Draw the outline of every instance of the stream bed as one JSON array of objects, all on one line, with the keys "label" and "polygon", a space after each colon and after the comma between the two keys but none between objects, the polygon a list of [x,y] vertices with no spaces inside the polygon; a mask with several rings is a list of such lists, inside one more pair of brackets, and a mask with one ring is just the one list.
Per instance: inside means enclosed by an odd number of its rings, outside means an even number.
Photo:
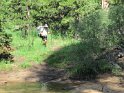
[{"label": "stream bed", "polygon": [[56,82],[42,83],[30,83],[24,82],[26,83],[7,83],[3,85],[0,86],[0,93],[124,93],[124,84],[123,82],[117,83],[118,82],[114,83],[111,82],[107,83],[93,82],[89,82],[73,83],[60,83]]},{"label": "stream bed", "polygon": [[7,83],[7,84],[0,86],[0,93],[72,93],[69,91],[71,91],[68,86],[70,85],[67,84],[53,83]]}]

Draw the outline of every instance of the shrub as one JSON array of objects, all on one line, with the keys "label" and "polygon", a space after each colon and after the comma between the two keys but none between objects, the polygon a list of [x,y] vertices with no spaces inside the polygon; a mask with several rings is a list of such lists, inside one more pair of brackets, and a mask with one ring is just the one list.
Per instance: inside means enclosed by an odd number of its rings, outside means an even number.
[{"label": "shrub", "polygon": [[12,40],[11,35],[12,34],[8,34],[4,32],[0,32],[0,60],[12,60],[12,55],[10,53],[11,48],[10,44]]}]

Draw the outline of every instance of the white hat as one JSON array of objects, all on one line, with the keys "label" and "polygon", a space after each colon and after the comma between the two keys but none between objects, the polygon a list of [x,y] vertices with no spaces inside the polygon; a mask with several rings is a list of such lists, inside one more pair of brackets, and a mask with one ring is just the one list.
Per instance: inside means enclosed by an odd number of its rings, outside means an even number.
[{"label": "white hat", "polygon": [[47,23],[46,25],[45,23],[44,27],[48,27]]}]

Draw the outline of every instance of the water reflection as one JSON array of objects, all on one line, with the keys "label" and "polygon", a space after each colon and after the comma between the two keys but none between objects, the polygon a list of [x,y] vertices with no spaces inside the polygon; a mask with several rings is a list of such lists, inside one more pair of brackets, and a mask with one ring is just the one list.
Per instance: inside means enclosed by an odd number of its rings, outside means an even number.
[{"label": "water reflection", "polygon": [[68,84],[64,84],[54,83],[18,83],[20,84],[15,83],[11,83],[9,84],[5,84],[7,85],[0,86],[0,93],[70,93],[70,90],[65,89],[63,88],[70,86]]}]

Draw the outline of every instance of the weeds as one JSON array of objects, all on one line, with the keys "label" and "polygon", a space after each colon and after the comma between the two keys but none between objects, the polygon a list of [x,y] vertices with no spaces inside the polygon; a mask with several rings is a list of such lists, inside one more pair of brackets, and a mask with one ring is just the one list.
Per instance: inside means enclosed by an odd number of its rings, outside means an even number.
[{"label": "weeds", "polygon": [[[17,67],[21,68],[20,67],[24,69],[32,66],[32,64],[42,64],[47,57],[53,53],[54,50],[55,52],[57,48],[60,48],[68,45],[72,43],[75,40],[69,39],[70,38],[64,39],[60,38],[60,36],[56,37],[58,36],[51,35],[53,36],[49,35],[48,38],[48,43],[47,47],[44,47],[42,44],[42,39],[38,37],[35,34],[34,37],[33,45],[30,43],[33,37],[31,35],[30,38],[25,38],[20,36],[20,32],[14,32],[12,33],[11,33],[13,37],[13,40],[12,45],[11,45],[14,50],[11,52],[15,59],[14,62],[15,63],[17,64]],[[4,69],[9,69],[8,67],[4,67],[6,65],[12,68],[12,65],[11,65],[7,63],[8,64],[3,64],[4,65],[2,68],[2,65],[0,67],[1,69],[6,68]]]},{"label": "weeds", "polygon": [[21,64],[20,65],[21,68],[26,68],[31,67],[31,64],[27,62],[24,62]]},{"label": "weeds", "polygon": [[[99,45],[95,45],[95,46],[92,45],[92,41],[85,41],[87,42],[81,41],[83,42],[69,38],[63,39],[59,37],[58,38],[53,36],[51,41],[50,37],[48,37],[48,43],[47,47],[44,47],[42,44],[41,38],[37,37],[34,38],[34,42],[33,45],[30,45],[30,40],[28,39],[23,39],[21,36],[20,38],[18,33],[14,33],[13,36],[13,40],[12,45],[15,49],[16,50],[11,53],[16,57],[18,56],[18,60],[14,62],[17,63],[19,68],[21,67],[23,69],[31,67],[34,64],[43,64],[41,63],[46,62],[50,65],[61,69],[61,68],[66,70],[68,74],[69,77],[71,78],[75,77],[77,79],[86,78],[95,78],[97,74],[112,72],[117,72],[117,70],[112,67],[105,59],[95,60],[96,58],[102,51]],[[9,64],[2,64],[1,62],[0,69],[6,68],[4,69],[11,69],[13,65]],[[24,57],[24,59],[21,59],[19,60],[20,57]],[[55,48],[59,48],[60,49],[55,49]],[[18,62],[21,61],[21,63]]]},{"label": "weeds", "polygon": [[8,71],[12,70],[12,63],[8,61],[4,61],[4,60],[0,62],[0,71]]}]

